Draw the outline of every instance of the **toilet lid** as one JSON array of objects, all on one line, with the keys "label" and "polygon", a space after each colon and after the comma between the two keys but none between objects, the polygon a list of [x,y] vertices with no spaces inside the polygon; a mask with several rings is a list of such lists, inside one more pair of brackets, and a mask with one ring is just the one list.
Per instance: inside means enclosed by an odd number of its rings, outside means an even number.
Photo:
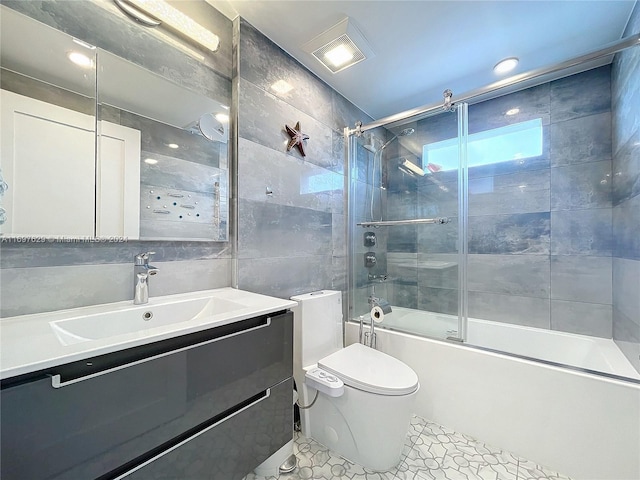
[{"label": "toilet lid", "polygon": [[375,349],[356,343],[340,350],[320,360],[317,365],[322,369],[340,378],[345,384],[364,391],[385,395],[404,395],[412,393],[418,388],[418,378],[416,373],[408,366],[399,360]]}]

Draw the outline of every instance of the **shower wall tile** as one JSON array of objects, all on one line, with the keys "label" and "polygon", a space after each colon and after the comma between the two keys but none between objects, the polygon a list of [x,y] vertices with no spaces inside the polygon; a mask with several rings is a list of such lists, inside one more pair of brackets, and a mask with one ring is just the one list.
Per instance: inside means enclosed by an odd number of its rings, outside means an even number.
[{"label": "shower wall tile", "polygon": [[331,288],[334,290],[347,291],[348,287],[348,260],[346,256],[332,256],[332,273]]},{"label": "shower wall tile", "polygon": [[[258,202],[298,207],[327,212],[331,212],[335,196],[341,203],[343,188],[342,183],[344,176],[310,163],[302,159],[272,149],[240,137],[238,147],[239,167],[238,187],[242,198]],[[274,193],[270,196],[266,195],[267,186]]]},{"label": "shower wall tile", "polygon": [[549,131],[551,162],[552,167],[610,160],[612,143],[611,134],[611,112],[605,112],[584,117],[580,117],[566,121],[552,124]]},{"label": "shower wall tile", "polygon": [[468,256],[468,287],[470,291],[498,293],[503,294],[544,298],[550,298],[550,264],[549,257],[545,255],[481,255],[473,254]]},{"label": "shower wall tile", "polygon": [[634,368],[640,373],[640,326],[614,307],[613,310],[613,340]]},{"label": "shower wall tile", "polygon": [[458,186],[457,182],[441,182],[436,174],[423,177],[423,180],[418,187],[417,200],[417,210],[416,215],[422,218],[429,218],[441,216],[458,216]]},{"label": "shower wall tile", "polygon": [[615,243],[614,256],[624,258],[640,260],[640,235],[639,231],[640,221],[640,195],[638,195],[613,208],[613,232]]},{"label": "shower wall tile", "polygon": [[389,296],[388,301],[394,306],[417,309],[418,307],[418,285],[403,284],[394,282],[390,285],[389,292]]},{"label": "shower wall tile", "polygon": [[[538,118],[542,119],[543,125],[548,125],[550,120],[550,87],[549,82],[541,85],[503,96],[494,99],[469,106],[469,133],[471,134],[531,120]],[[506,112],[516,108],[520,109],[516,115],[507,115]]]},{"label": "shower wall tile", "polygon": [[290,138],[285,129],[285,124],[294,127],[299,121],[301,130],[310,137],[305,146],[306,155],[305,160],[314,164],[334,171],[341,168],[341,161],[332,155],[332,144],[333,136],[331,128],[322,123],[306,113],[294,107],[270,93],[257,87],[241,77],[239,91],[239,101],[242,106],[239,116],[239,136],[277,151],[284,152],[295,158],[303,158],[296,147],[286,153],[286,145]]},{"label": "shower wall tile", "polygon": [[[615,114],[613,123],[615,144],[614,152],[617,152],[620,147],[625,144],[632,135],[640,129],[640,118],[637,113],[637,106],[640,102],[640,80],[637,74],[640,68],[640,52],[635,48],[630,48],[615,55],[612,65],[612,103]],[[637,2],[624,32],[623,38],[640,32],[640,9]]]},{"label": "shower wall tile", "polygon": [[[240,72],[242,77],[264,91],[269,92],[299,110],[328,126],[333,128],[334,120],[332,104],[333,100],[332,89],[309,71],[299,66],[298,62],[241,17],[240,22]],[[287,93],[280,93],[275,86],[278,82],[286,82],[291,88]]]},{"label": "shower wall tile", "polygon": [[[457,115],[454,113],[444,113],[425,118],[413,123],[409,123],[401,127],[406,128],[410,127],[415,129],[414,133],[411,137],[416,145],[426,145],[454,138],[458,135]],[[423,150],[420,147],[419,151]]]},{"label": "shower wall tile", "polygon": [[417,252],[424,254],[458,253],[458,221],[457,216],[451,216],[448,224],[424,224],[416,225],[417,233]]},{"label": "shower wall tile", "polygon": [[605,161],[551,168],[551,210],[568,210],[611,207],[611,161]]},{"label": "shower wall tile", "polygon": [[339,214],[332,214],[332,255],[335,257],[346,257],[348,253],[346,231],[346,216]]},{"label": "shower wall tile", "polygon": [[537,212],[549,212],[550,196],[550,177],[549,170],[536,170],[534,171],[469,179],[469,216]]},{"label": "shower wall tile", "polygon": [[417,285],[418,281],[418,253],[390,252],[387,255],[387,273],[392,281],[401,284],[406,284]]},{"label": "shower wall tile", "polygon": [[551,124],[575,118],[611,111],[611,87],[610,64],[576,75],[551,82],[550,89],[551,113]]},{"label": "shower wall tile", "polygon": [[332,255],[332,219],[330,213],[316,211],[303,208],[257,202],[240,198],[239,207],[241,214],[239,221],[238,258],[293,257],[312,255]]},{"label": "shower wall tile", "polygon": [[551,300],[551,329],[553,330],[605,338],[612,338],[612,306],[592,303],[584,303],[556,300]]},{"label": "shower wall tile", "polygon": [[613,305],[619,311],[639,325],[640,325],[640,261],[618,258],[613,258]]},{"label": "shower wall tile", "polygon": [[417,234],[417,230],[420,226],[412,225],[404,225],[402,226],[387,227],[392,229],[387,240],[387,248],[389,252],[416,252]]},{"label": "shower wall tile", "polygon": [[545,255],[549,254],[549,249],[551,226],[551,215],[547,212],[540,212],[536,213],[529,213],[505,215],[490,215],[469,217],[468,234],[468,253],[491,254],[536,254]]},{"label": "shower wall tile", "polygon": [[640,127],[624,145],[620,147],[618,151],[614,156],[612,164],[612,189],[613,205],[615,206],[640,194]]},{"label": "shower wall tile", "polygon": [[551,255],[551,299],[606,304],[612,304],[612,258],[576,255]]},{"label": "shower wall tile", "polygon": [[418,288],[418,309],[433,312],[457,315],[458,311],[458,289],[450,289],[427,287],[420,285]]},{"label": "shower wall tile", "polygon": [[468,301],[469,317],[480,319],[502,322],[525,326],[550,329],[550,300],[541,298],[511,295],[498,294],[483,292],[469,292]]},{"label": "shower wall tile", "polygon": [[332,260],[331,255],[312,256],[298,256],[293,259],[288,256],[245,259],[241,257],[238,261],[238,272],[240,287],[244,290],[286,299],[292,296],[328,288],[332,283],[334,277]]},{"label": "shower wall tile", "polygon": [[457,254],[422,254],[418,254],[417,267],[418,284],[430,287],[453,289],[458,289],[458,264],[459,258]]},{"label": "shower wall tile", "polygon": [[[352,214],[355,218],[356,222],[371,221],[372,218],[379,220],[380,216],[383,193],[379,188],[375,188],[367,183],[357,181],[352,184],[353,186],[351,190],[353,206]],[[372,195],[373,197],[373,206],[372,203]]]},{"label": "shower wall tile", "polygon": [[392,220],[397,220],[412,219],[416,218],[417,212],[417,192],[403,192],[393,191],[391,192],[387,192],[387,197],[386,214],[385,219]]},{"label": "shower wall tile", "polygon": [[595,209],[551,212],[551,254],[556,255],[580,255],[611,256],[614,247],[611,228],[612,222],[612,209],[605,208],[603,209]]}]

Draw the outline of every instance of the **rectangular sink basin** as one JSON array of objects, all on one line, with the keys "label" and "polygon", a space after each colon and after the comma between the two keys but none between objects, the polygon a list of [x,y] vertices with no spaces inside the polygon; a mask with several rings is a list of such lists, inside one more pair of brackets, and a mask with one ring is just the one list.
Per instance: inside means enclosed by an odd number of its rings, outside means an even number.
[{"label": "rectangular sink basin", "polygon": [[121,335],[135,333],[159,327],[177,324],[208,316],[224,314],[245,308],[245,305],[224,299],[218,298],[201,298],[183,299],[156,304],[134,305],[119,309],[82,315],[49,322],[54,333],[62,345],[69,345],[94,340],[98,340]]}]

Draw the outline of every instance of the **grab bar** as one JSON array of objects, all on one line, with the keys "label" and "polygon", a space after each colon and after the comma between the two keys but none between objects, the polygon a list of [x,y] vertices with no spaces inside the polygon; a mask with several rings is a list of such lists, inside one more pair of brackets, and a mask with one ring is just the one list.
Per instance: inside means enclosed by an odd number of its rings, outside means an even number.
[{"label": "grab bar", "polygon": [[244,334],[249,332],[268,327],[271,325],[272,317],[267,317],[265,324],[236,332],[209,340],[173,350],[145,358],[129,363],[104,370],[91,374],[66,381],[62,381],[60,373],[51,375],[51,379],[52,387],[56,389],[108,374],[127,368],[145,363],[154,360],[202,346],[217,342],[221,340],[227,339],[240,334]]},{"label": "grab bar", "polygon": [[438,217],[434,218],[428,218],[416,219],[404,220],[382,221],[361,222],[356,224],[357,226],[368,227],[390,226],[401,225],[424,224],[445,224],[450,223],[450,219],[447,217]]}]

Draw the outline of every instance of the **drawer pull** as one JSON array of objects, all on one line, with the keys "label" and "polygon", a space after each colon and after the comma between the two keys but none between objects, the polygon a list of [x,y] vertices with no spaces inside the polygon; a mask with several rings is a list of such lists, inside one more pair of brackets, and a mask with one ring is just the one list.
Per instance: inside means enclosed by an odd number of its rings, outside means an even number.
[{"label": "drawer pull", "polygon": [[263,401],[270,397],[271,389],[267,389],[262,397],[229,415],[217,422],[203,429],[191,436],[146,461],[121,475],[117,476],[112,480],[120,480],[130,475],[136,471],[148,465],[198,437],[237,415]]},{"label": "drawer pull", "polygon": [[53,388],[60,388],[87,380],[101,376],[144,363],[177,353],[193,349],[194,348],[210,344],[242,334],[268,327],[271,325],[272,317],[267,317],[266,322],[263,324],[209,340],[191,345],[166,352],[148,357],[132,362],[114,367],[81,377],[66,381],[62,381],[60,373],[51,375],[51,383]]}]

